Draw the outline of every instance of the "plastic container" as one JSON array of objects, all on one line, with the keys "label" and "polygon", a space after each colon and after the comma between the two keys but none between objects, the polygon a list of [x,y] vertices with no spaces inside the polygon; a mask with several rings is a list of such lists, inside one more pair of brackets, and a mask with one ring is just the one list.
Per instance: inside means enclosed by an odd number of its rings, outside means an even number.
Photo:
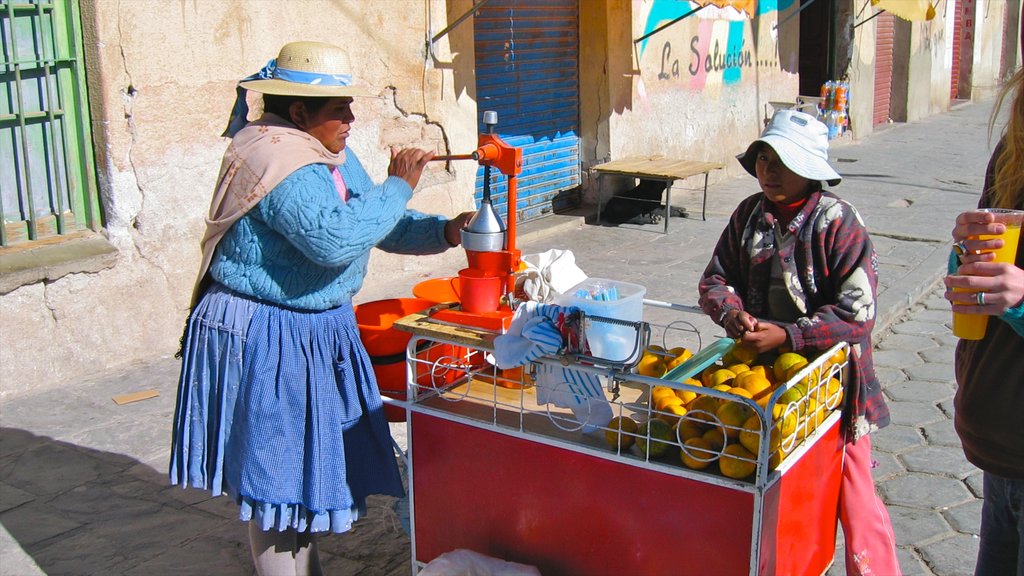
[{"label": "plastic container", "polygon": [[[636,284],[600,278],[588,278],[568,290],[556,299],[557,304],[565,306],[574,306],[581,309],[588,315],[605,317],[631,321],[641,321],[643,317],[643,299],[647,288]],[[637,345],[637,330],[629,326],[620,326],[598,321],[588,321],[585,331],[592,355],[612,362],[632,364],[639,360],[640,352]]]},{"label": "plastic container", "polygon": [[[436,304],[433,300],[414,298],[398,298],[374,301],[358,305],[354,309],[361,340],[369,355],[378,387],[382,396],[403,400],[407,399],[406,364],[406,349],[413,334],[395,329],[392,324],[400,318],[425,310]],[[454,346],[434,347],[426,353],[432,361],[442,356],[457,357],[460,353]],[[404,422],[406,418],[405,411],[395,406],[385,405],[384,412],[390,422]],[[432,377],[428,372],[429,365],[418,366],[417,381],[428,386]]]}]

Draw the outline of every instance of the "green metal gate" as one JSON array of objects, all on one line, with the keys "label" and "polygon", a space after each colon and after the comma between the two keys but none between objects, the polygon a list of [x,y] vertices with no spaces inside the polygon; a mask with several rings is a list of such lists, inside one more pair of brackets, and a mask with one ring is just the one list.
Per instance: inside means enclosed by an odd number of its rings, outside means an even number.
[{"label": "green metal gate", "polygon": [[82,47],[79,8],[76,0],[0,0],[0,32],[2,43],[0,59],[0,211],[3,215],[3,225],[0,229],[0,247],[101,227],[95,179]]}]

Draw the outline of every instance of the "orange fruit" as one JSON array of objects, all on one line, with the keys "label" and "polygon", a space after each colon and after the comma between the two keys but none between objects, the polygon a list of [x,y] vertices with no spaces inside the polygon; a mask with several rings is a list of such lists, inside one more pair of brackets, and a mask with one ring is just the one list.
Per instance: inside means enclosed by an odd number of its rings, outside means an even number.
[{"label": "orange fruit", "polygon": [[608,429],[604,433],[604,437],[606,442],[610,447],[625,450],[632,446],[636,439],[634,435],[637,433],[639,426],[637,422],[628,416],[619,416],[612,419],[607,426]]},{"label": "orange fruit", "polygon": [[771,383],[761,373],[751,370],[738,376],[734,381],[734,385],[747,391],[754,400],[764,408],[771,395],[772,391]]},{"label": "orange fruit", "polygon": [[773,378],[774,376],[770,367],[763,365],[752,365],[749,371],[757,373],[764,377],[768,382],[773,383]]},{"label": "orange fruit", "polygon": [[666,372],[670,370],[692,358],[693,354],[692,352],[684,347],[675,347],[667,351],[672,358],[666,362]]},{"label": "orange fruit", "polygon": [[665,421],[674,427],[682,416],[683,416],[687,413],[687,409],[681,404],[673,404],[661,409],[657,416],[659,418]]},{"label": "orange fruit", "polygon": [[731,444],[726,446],[719,461],[719,468],[723,475],[736,479],[743,479],[753,474],[756,469],[756,463],[754,455],[740,444]]},{"label": "orange fruit", "polygon": [[726,366],[725,369],[731,371],[737,376],[741,374],[750,370],[750,368],[747,364],[739,363],[735,363]]},{"label": "orange fruit", "polygon": [[682,416],[679,420],[676,426],[677,439],[683,442],[691,438],[701,437],[706,428],[705,423],[694,419],[689,416]]},{"label": "orange fruit", "polygon": [[735,378],[736,374],[728,369],[722,368],[715,371],[709,378],[709,382],[704,385],[712,388],[720,385],[727,384],[731,387],[731,381]]},{"label": "orange fruit", "polygon": [[734,386],[725,391],[735,395],[740,396],[747,398],[752,399],[753,397],[752,393],[745,389],[738,387]]},{"label": "orange fruit", "polygon": [[[696,398],[697,393],[691,390],[675,389],[674,392],[679,398],[683,400],[684,404],[688,404]],[[691,386],[702,387],[702,385],[697,379],[689,378],[683,382]]]},{"label": "orange fruit", "polygon": [[638,374],[654,378],[660,378],[665,372],[665,363],[659,356],[645,352],[638,364],[636,368]]},{"label": "orange fruit", "polygon": [[844,395],[842,386],[838,379],[833,377],[828,380],[817,392],[816,397],[819,403],[823,404],[829,410],[833,410],[840,406]]},{"label": "orange fruit", "polygon": [[654,408],[659,411],[665,411],[670,406],[683,406],[684,403],[682,399],[677,396],[673,393],[667,395],[663,395],[656,399],[655,402]]},{"label": "orange fruit", "polygon": [[696,420],[706,423],[716,423],[714,416],[718,409],[719,403],[718,399],[708,395],[699,396],[688,406],[689,412],[689,416]]},{"label": "orange fruit", "polygon": [[650,400],[652,405],[656,406],[660,400],[669,396],[675,396],[675,389],[668,386],[653,386],[650,391]]},{"label": "orange fruit", "polygon": [[684,465],[688,468],[696,470],[700,470],[708,467],[712,461],[718,457],[718,451],[713,450],[709,442],[703,438],[698,437],[686,440],[683,445],[681,452],[681,459]]},{"label": "orange fruit", "polygon": [[726,442],[726,436],[721,426],[714,426],[703,433],[700,437],[708,442],[712,449],[719,453],[725,446]]},{"label": "orange fruit", "polygon": [[725,434],[730,438],[735,438],[739,436],[742,426],[753,413],[753,409],[745,404],[738,401],[723,401],[716,412],[716,416],[725,428]]},{"label": "orange fruit", "polygon": [[717,364],[713,364],[706,368],[701,374],[700,379],[704,387],[712,387],[711,380],[712,375],[719,370],[723,369],[723,366]]},{"label": "orange fruit", "polygon": [[736,363],[740,363],[749,365],[757,359],[757,352],[754,350],[737,341],[737,342],[723,357],[723,361],[726,365]]},{"label": "orange fruit", "polygon": [[639,437],[636,442],[641,452],[651,459],[657,458],[667,454],[670,449],[675,443],[675,436],[672,427],[665,421],[657,418],[653,418],[645,423],[639,432]]},{"label": "orange fruit", "polygon": [[787,378],[790,368],[795,364],[799,362],[807,363],[807,359],[803,356],[797,353],[791,352],[785,352],[778,356],[772,366],[773,373],[777,382],[784,382]]}]

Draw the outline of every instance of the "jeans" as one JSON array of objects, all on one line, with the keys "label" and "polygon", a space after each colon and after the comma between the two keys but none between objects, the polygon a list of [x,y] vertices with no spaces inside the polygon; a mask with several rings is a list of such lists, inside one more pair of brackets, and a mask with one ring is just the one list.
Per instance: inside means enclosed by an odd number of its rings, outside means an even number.
[{"label": "jeans", "polygon": [[984,471],[983,479],[984,495],[980,533],[980,544],[975,576],[1006,576],[1011,575],[1024,576],[1024,479],[1008,479]]}]

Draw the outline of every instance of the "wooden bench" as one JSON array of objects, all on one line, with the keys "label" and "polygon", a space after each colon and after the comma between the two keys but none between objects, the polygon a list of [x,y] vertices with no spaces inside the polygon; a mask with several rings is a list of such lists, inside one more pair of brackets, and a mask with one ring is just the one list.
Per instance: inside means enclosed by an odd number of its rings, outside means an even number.
[{"label": "wooden bench", "polygon": [[[674,181],[702,174],[704,178],[702,209],[702,220],[705,220],[708,176],[711,170],[724,168],[723,164],[718,163],[678,159],[659,156],[633,157],[612,161],[592,167],[598,178],[598,205],[597,220],[601,222],[601,213],[604,202],[601,197],[603,177],[607,175],[625,176],[647,180],[665,182],[664,234],[668,232],[668,226],[671,210],[671,191]],[[608,200],[618,196],[612,195]]]}]

